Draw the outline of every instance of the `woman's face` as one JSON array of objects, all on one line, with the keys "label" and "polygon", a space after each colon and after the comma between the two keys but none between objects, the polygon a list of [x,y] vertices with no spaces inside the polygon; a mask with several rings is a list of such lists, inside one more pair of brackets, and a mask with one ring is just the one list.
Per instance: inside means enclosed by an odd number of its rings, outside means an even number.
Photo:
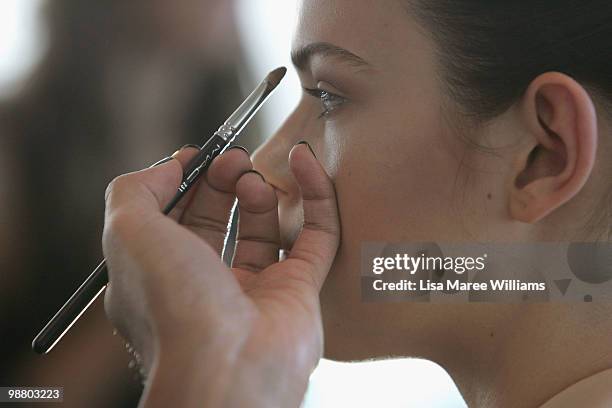
[{"label": "woman's face", "polygon": [[[339,251],[321,294],[322,310],[326,336],[326,356],[341,359],[368,357],[380,350],[381,354],[393,353],[395,349],[390,342],[395,330],[404,332],[419,353],[419,343],[446,324],[442,319],[453,319],[451,315],[436,313],[440,308],[412,303],[362,303],[360,288],[360,254],[362,241],[401,242],[458,241],[477,236],[492,239],[490,231],[485,235],[486,215],[503,211],[502,190],[496,189],[495,175],[487,175],[488,182],[470,183],[459,177],[461,164],[471,153],[462,141],[451,132],[444,119],[443,92],[438,78],[432,43],[426,38],[400,1],[373,2],[368,0],[304,0],[301,4],[292,53],[304,91],[298,106],[278,132],[254,154],[254,166],[277,188],[283,245],[289,250],[299,231],[302,219],[298,188],[289,171],[287,161],[289,150],[300,140],[308,141],[335,184],[341,221],[342,235]],[[484,161],[477,166],[488,166]]]}]

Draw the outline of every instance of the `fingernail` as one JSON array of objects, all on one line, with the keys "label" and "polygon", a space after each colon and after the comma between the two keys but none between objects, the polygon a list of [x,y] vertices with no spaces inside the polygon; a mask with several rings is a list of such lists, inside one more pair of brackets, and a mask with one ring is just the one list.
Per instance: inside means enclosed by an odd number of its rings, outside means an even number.
[{"label": "fingernail", "polygon": [[315,158],[317,157],[314,151],[308,142],[304,140],[300,141],[295,145],[304,144],[308,147],[312,154]]},{"label": "fingernail", "polygon": [[234,144],[236,145],[231,145],[227,150],[235,149],[239,149],[243,151],[249,155],[250,157],[250,152],[244,147],[240,145]]},{"label": "fingernail", "polygon": [[165,163],[173,159],[175,157],[169,156],[168,156],[151,165],[150,167],[155,167]]},{"label": "fingernail", "polygon": [[264,182],[266,182],[265,177],[259,172],[257,170],[251,169],[244,173],[245,174],[250,173],[254,173],[260,176]]},{"label": "fingernail", "polygon": [[180,150],[184,149],[188,147],[189,147],[195,148],[199,150],[202,148],[199,145],[195,144],[186,144],[182,146]]},{"label": "fingernail", "polygon": [[184,149],[189,147],[198,149],[199,150],[200,150],[200,146],[196,144],[185,144],[179,149],[174,152],[170,157],[175,158],[178,153]]}]

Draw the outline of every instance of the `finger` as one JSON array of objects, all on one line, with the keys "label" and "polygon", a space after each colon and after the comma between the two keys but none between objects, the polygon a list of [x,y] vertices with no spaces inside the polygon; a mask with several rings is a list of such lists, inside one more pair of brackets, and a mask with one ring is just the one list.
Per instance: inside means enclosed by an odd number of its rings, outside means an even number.
[{"label": "finger", "polygon": [[161,211],[174,195],[182,178],[182,169],[179,160],[167,160],[153,167],[122,175],[114,179],[108,186],[105,193],[106,209],[107,216],[111,214],[117,209],[128,207],[132,208],[142,205],[144,210],[149,210],[159,214]]},{"label": "finger", "polygon": [[[200,149],[199,145],[191,144],[186,144],[174,153],[171,157],[176,160],[181,164],[181,168],[185,169],[189,163],[197,154]],[[194,192],[197,188],[199,181],[197,181],[193,187],[185,194],[168,215],[176,221],[179,221],[185,209],[192,198]],[[184,175],[183,171],[182,175]]]},{"label": "finger", "polygon": [[[161,165],[118,177],[108,187],[102,244],[107,263],[108,275],[114,293],[109,303],[121,305],[125,302],[141,304],[132,291],[147,284],[141,280],[146,276],[157,282],[156,288],[166,288],[160,292],[156,305],[170,304],[176,301],[176,293],[181,293],[181,302],[188,302],[187,293],[182,288],[197,287],[199,291],[206,290],[206,297],[222,299],[221,290],[237,293],[240,289],[234,279],[228,279],[227,269],[213,249],[187,229],[165,216],[161,210],[176,191],[177,183],[181,181],[182,170],[178,160],[171,160]],[[135,270],[146,271],[146,275],[125,274],[125,270]],[[202,265],[206,265],[206,273],[202,274]],[[175,292],[168,288],[176,288]],[[116,310],[124,310],[121,306]],[[172,275],[165,272],[173,271]],[[161,297],[162,291],[165,298]]]},{"label": "finger", "polygon": [[178,160],[171,160],[156,167],[125,175],[115,179],[108,189],[103,237],[102,242],[108,270],[109,288],[107,311],[121,329],[138,343],[138,333],[141,340],[152,338],[148,329],[155,327],[161,332],[168,333],[182,326],[187,334],[195,320],[199,321],[204,317],[212,319],[221,314],[217,311],[230,301],[234,304],[241,299],[242,291],[236,280],[212,248],[187,229],[162,214],[161,209],[172,195],[181,179],[182,170]]},{"label": "finger", "polygon": [[[155,167],[165,163],[170,160],[174,159],[177,156],[184,150],[188,148],[191,148],[199,150],[200,148],[201,147],[195,144],[186,144],[176,151],[170,156],[164,158],[160,160],[149,166],[149,168]],[[184,168],[189,159],[194,155],[195,155],[195,153],[189,157],[185,158],[183,158],[179,160]]]},{"label": "finger", "polygon": [[300,188],[303,204],[304,219],[302,229],[290,252],[287,259],[300,260],[307,265],[305,272],[309,274],[310,280],[318,291],[320,290],[334,259],[340,241],[340,227],[335,190],[332,182],[306,142],[299,142],[291,151],[289,157],[289,166]]},{"label": "finger", "polygon": [[183,212],[180,222],[189,228],[204,240],[220,254],[222,250],[229,220],[230,214],[236,198],[235,193],[236,184],[241,175],[253,168],[247,151],[239,146],[234,146],[213,160],[205,176],[200,181]]},{"label": "finger", "polygon": [[241,176],[236,185],[236,193],[238,201],[239,215],[238,231],[232,267],[257,272],[278,261],[280,242],[277,198],[272,186],[266,183],[262,175],[254,170]]}]

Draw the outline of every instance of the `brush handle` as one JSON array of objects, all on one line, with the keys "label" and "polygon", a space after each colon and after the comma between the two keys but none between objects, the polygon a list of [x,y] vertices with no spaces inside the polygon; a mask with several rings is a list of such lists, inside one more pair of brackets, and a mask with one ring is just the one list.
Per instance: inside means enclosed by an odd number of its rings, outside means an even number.
[{"label": "brush handle", "polygon": [[[40,354],[48,353],[59,341],[106,287],[108,280],[105,258],[86,279],[32,341],[32,347],[34,351]],[[213,159],[226,150],[230,142],[216,133],[200,150],[196,156],[186,165],[182,181],[175,195],[162,212],[167,215],[196,182],[201,175],[205,173]],[[154,164],[151,167],[164,163],[171,158],[165,158]]]},{"label": "brush handle", "polygon": [[34,351],[40,354],[48,353],[61,338],[71,327],[100,294],[105,288],[108,282],[108,277],[105,258],[86,279],[37,335],[32,342],[32,347]]}]

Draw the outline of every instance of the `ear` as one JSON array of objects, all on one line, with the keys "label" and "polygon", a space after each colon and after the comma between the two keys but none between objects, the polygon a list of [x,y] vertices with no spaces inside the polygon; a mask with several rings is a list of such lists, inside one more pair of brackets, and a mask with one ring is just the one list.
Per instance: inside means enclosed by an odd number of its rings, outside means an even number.
[{"label": "ear", "polygon": [[597,144],[597,120],[594,105],[586,90],[577,82],[568,76],[557,72],[547,72],[534,79],[527,89],[519,106],[520,116],[529,134],[530,142],[517,159],[518,164],[510,197],[510,213],[513,218],[522,222],[535,223],[577,195],[591,174],[595,160]]}]

